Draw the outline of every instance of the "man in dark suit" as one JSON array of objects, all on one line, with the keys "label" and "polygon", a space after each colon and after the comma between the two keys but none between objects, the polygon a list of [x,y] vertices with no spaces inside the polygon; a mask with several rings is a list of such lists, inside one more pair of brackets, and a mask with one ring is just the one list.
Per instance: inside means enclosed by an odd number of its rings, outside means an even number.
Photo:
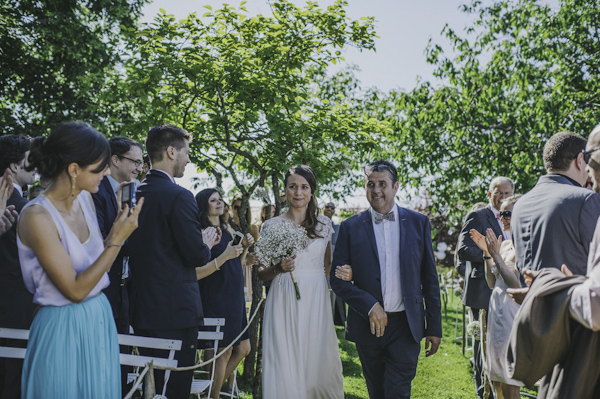
[{"label": "man in dark suit", "polygon": [[[183,177],[186,164],[190,162],[188,154],[191,135],[184,130],[173,125],[162,125],[150,129],[146,141],[146,147],[153,168],[148,173],[137,194],[138,198],[145,198],[144,206],[139,216],[139,227],[128,241],[132,283],[130,303],[132,325],[136,334],[152,337],[182,340],[182,349],[174,356],[180,367],[194,365],[198,327],[203,317],[201,300],[195,271],[195,267],[205,265],[210,259],[210,248],[203,243],[201,227],[198,220],[198,209],[192,193],[176,184],[173,177]],[[166,396],[170,399],[188,399],[192,380],[192,371],[171,373],[167,387]],[[157,370],[155,374],[157,391],[161,393],[165,374]],[[141,354],[156,355],[156,351],[148,350]]]},{"label": "man in dark suit", "polygon": [[513,210],[511,228],[515,246],[517,267],[521,270],[525,269],[538,270],[542,268],[561,268],[561,264],[567,264],[572,272],[577,275],[585,275],[587,271],[587,264],[590,245],[600,213],[600,195],[583,187],[588,179],[583,151],[587,142],[584,138],[577,134],[569,132],[560,132],[551,137],[544,147],[543,158],[547,174],[540,177],[536,186],[521,198],[516,204]]},{"label": "man in dark suit", "polygon": [[[118,214],[119,209],[117,199],[117,193],[121,183],[134,181],[142,169],[143,157],[141,144],[127,137],[114,137],[109,140],[111,152],[110,175],[103,178],[97,193],[92,194],[96,210],[97,218],[102,235],[106,239]],[[111,305],[118,333],[128,335],[130,326],[129,317],[129,301],[128,288],[130,277],[126,245],[117,257],[109,272],[110,285],[103,291]],[[122,391],[123,397],[128,393],[127,382],[128,367],[122,366],[121,371]],[[127,348],[121,348],[127,351]]]},{"label": "man in dark suit", "polygon": [[[32,295],[25,287],[22,276],[18,254],[16,238],[16,222],[9,231],[0,237],[0,327],[10,328],[29,329],[33,318],[34,308]],[[6,204],[14,206],[19,214],[28,201],[23,197],[22,189],[35,181],[35,170],[27,172],[25,168],[28,164],[27,158],[29,154],[30,142],[29,138],[16,135],[0,136],[0,170],[3,174],[7,169],[12,177],[14,189]],[[0,363],[0,398],[5,399],[20,398],[22,360],[1,358]],[[13,341],[10,346],[24,346],[23,341]]]},{"label": "man in dark suit", "polygon": [[[492,291],[488,286],[485,276],[485,267],[482,250],[478,248],[471,238],[469,233],[472,228],[485,236],[487,228],[491,228],[496,236],[503,235],[502,225],[499,219],[499,211],[502,201],[514,194],[514,183],[506,177],[497,177],[491,181],[488,192],[489,204],[468,214],[458,239],[457,246],[458,257],[461,262],[465,262],[465,285],[462,303],[470,308],[472,320],[479,320],[479,309],[488,310],[490,298]],[[482,398],[484,389],[483,369],[480,342],[475,340],[473,356],[474,378],[478,397]],[[511,239],[506,234],[503,239]]]},{"label": "man in dark suit", "polygon": [[[330,281],[334,292],[349,304],[346,334],[346,339],[355,342],[371,399],[396,398],[410,398],[411,380],[415,377],[421,339],[426,338],[427,356],[433,355],[437,350],[441,340],[441,306],[438,280],[432,248],[430,224],[426,216],[395,205],[394,198],[399,186],[395,166],[388,161],[377,161],[365,166],[366,197],[372,208],[345,221],[341,225],[334,255]],[[354,282],[336,278],[336,269],[351,266]]]},{"label": "man in dark suit", "polygon": [[[142,148],[141,144],[127,137],[114,137],[109,140],[111,152],[111,161],[109,166],[111,174],[103,178],[97,193],[91,195],[94,200],[98,222],[102,234],[105,239],[110,231],[119,211],[117,197],[117,192],[121,183],[134,181],[141,171],[143,160]],[[129,333],[129,302],[127,288],[130,278],[128,259],[126,255],[126,248],[123,248],[110,270],[109,275],[111,284],[104,291],[111,305],[118,333]]]}]

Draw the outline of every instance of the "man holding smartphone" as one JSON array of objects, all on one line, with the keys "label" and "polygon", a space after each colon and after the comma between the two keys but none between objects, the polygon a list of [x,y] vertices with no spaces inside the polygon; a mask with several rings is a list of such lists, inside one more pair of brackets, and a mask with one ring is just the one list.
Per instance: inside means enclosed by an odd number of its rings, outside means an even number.
[{"label": "man holding smartphone", "polygon": [[[141,144],[127,137],[114,137],[109,140],[111,155],[111,161],[109,165],[111,172],[110,176],[105,176],[101,182],[97,193],[92,194],[96,209],[96,213],[100,229],[104,239],[108,235],[119,211],[119,198],[117,198],[119,186],[126,182],[133,182],[141,171],[143,162],[143,153]],[[110,285],[103,291],[111,305],[118,333],[123,334],[128,334],[130,325],[129,314],[129,302],[128,287],[130,280],[130,273],[128,261],[127,245],[122,248],[109,272]],[[122,367],[122,391],[123,397],[128,392],[127,385],[127,369]],[[135,185],[130,189],[135,191]]]}]

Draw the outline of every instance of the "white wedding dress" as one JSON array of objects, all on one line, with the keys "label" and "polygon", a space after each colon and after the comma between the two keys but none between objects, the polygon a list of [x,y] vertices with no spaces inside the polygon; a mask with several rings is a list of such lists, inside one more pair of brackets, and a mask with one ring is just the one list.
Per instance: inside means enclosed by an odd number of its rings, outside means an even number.
[{"label": "white wedding dress", "polygon": [[[320,223],[316,229],[322,237],[312,240],[307,248],[296,256],[294,273],[301,293],[301,299],[297,301],[293,282],[289,273],[280,274],[272,281],[265,307],[263,330],[263,357],[262,398],[270,399],[344,399],[343,389],[342,368],[336,334],[334,329],[330,298],[324,268],[324,258],[327,245],[332,235],[331,221],[324,216],[319,216]],[[262,229],[267,229],[270,224],[282,222],[279,217],[266,221]]]}]

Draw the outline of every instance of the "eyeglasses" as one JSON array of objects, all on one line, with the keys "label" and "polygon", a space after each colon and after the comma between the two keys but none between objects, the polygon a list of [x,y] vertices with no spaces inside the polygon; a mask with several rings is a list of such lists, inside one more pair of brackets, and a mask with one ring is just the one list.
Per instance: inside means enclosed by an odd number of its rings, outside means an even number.
[{"label": "eyeglasses", "polygon": [[139,160],[135,160],[127,157],[118,155],[119,158],[125,159],[130,161],[133,162],[136,167],[139,167],[143,165],[143,161]]},{"label": "eyeglasses", "polygon": [[510,220],[511,218],[512,212],[510,211],[503,211],[499,212],[499,217],[503,219]]},{"label": "eyeglasses", "polygon": [[583,155],[584,161],[588,165],[591,158],[591,156],[590,154],[598,150],[600,150],[600,148],[593,148],[595,149],[587,150],[589,151],[583,150],[581,151]]},{"label": "eyeglasses", "polygon": [[233,208],[236,212],[237,211],[239,210],[241,206],[239,205],[234,205]]},{"label": "eyeglasses", "polygon": [[325,207],[326,209],[330,209],[335,210],[335,206],[330,205],[326,205]]}]

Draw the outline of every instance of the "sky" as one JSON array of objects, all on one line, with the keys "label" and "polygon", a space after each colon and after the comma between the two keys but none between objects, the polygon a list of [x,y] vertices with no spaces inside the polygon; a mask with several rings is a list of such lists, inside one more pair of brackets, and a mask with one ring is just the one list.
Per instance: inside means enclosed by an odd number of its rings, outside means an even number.
[{"label": "sky", "polygon": [[[430,39],[442,45],[447,43],[440,33],[446,24],[459,33],[473,20],[473,16],[464,13],[458,8],[466,1],[442,0],[348,0],[347,14],[353,20],[365,16],[372,16],[376,18],[375,31],[379,37],[376,41],[376,51],[361,52],[353,48],[345,51],[346,64],[357,65],[361,70],[356,74],[364,88],[375,87],[385,91],[392,89],[410,90],[415,87],[419,78],[432,81],[433,67],[427,64],[424,51]],[[240,6],[241,0],[222,1],[214,0],[155,0],[144,8],[142,22],[151,22],[161,8],[180,19],[195,11],[199,16],[208,11],[202,6],[209,5],[214,9],[220,8],[223,2],[235,7]],[[268,0],[248,0],[245,5],[249,15],[271,15]],[[355,196],[347,198],[345,206],[354,207],[369,207],[360,189]],[[195,192],[189,179],[198,175],[194,166],[190,164],[186,169],[186,175],[177,182]],[[331,0],[317,2],[323,7],[333,4]],[[305,1],[296,0],[292,2],[298,6],[304,6]],[[326,202],[328,198],[322,198],[320,202]],[[342,64],[338,68],[348,66]]]}]

